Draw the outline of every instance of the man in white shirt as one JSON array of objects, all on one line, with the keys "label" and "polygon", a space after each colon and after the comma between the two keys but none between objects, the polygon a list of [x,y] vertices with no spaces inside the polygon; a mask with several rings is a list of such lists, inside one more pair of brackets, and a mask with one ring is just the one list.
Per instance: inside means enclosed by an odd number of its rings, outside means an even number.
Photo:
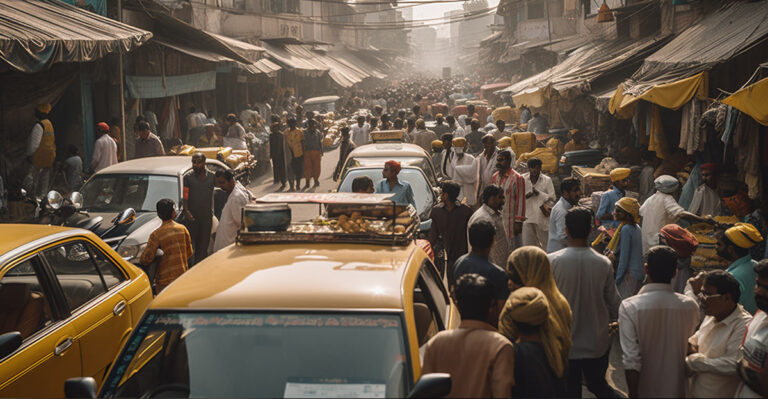
[{"label": "man in white shirt", "polygon": [[757,306],[758,310],[754,317],[748,326],[742,346],[742,356],[738,366],[738,374],[742,381],[736,392],[735,397],[740,398],[748,397],[753,398],[768,397],[768,264],[768,260],[763,259],[753,268],[757,276],[754,292],[754,300]]},{"label": "man in white shirt", "polygon": [[561,192],[562,196],[557,202],[552,209],[549,217],[548,240],[546,248],[547,253],[552,253],[560,250],[568,246],[568,240],[566,232],[565,218],[567,213],[573,206],[577,205],[581,196],[581,189],[579,181],[574,178],[570,177],[562,180],[561,185]]},{"label": "man in white shirt", "polygon": [[568,247],[548,255],[557,287],[568,302],[572,310],[572,324],[571,328],[572,344],[569,354],[567,386],[568,397],[581,398],[582,377],[590,391],[599,398],[616,398],[621,397],[605,379],[609,361],[611,338],[611,324],[615,322],[620,301],[614,278],[613,268],[610,260],[589,247],[588,238],[594,223],[591,210],[581,207],[575,207],[570,210],[565,218],[566,231],[568,236]]},{"label": "man in white shirt", "polygon": [[426,151],[429,152],[432,141],[439,139],[432,130],[427,129],[425,123],[423,119],[418,119],[416,122],[416,129],[413,135],[412,139],[414,144],[418,145]]},{"label": "man in white shirt", "polygon": [[351,130],[351,136],[352,140],[356,147],[359,147],[366,144],[370,143],[370,127],[365,121],[365,116],[357,116],[357,125],[353,125],[350,130]]},{"label": "man in white shirt", "polygon": [[453,115],[449,115],[444,119],[448,125],[449,130],[447,131],[455,137],[465,137],[465,131],[457,122]]},{"label": "man in white shirt", "polygon": [[643,253],[646,254],[651,247],[659,243],[659,233],[665,225],[677,222],[680,218],[693,223],[706,222],[712,219],[702,218],[684,210],[676,201],[672,195],[677,191],[679,184],[677,179],[668,175],[661,175],[653,181],[657,192],[650,197],[645,202],[640,209],[640,215],[642,219],[641,227],[643,243]]},{"label": "man in white shirt", "polygon": [[103,122],[97,123],[96,132],[99,137],[94,143],[93,153],[90,165],[92,173],[95,173],[118,162],[117,155],[117,145],[113,138],[109,134],[109,126]]},{"label": "man in white shirt", "polygon": [[701,216],[719,216],[722,214],[721,209],[721,200],[717,190],[716,163],[706,163],[701,166],[701,171],[703,183],[695,191],[689,209],[691,213]]},{"label": "man in white shirt", "polygon": [[741,355],[741,343],[752,316],[739,304],[740,290],[739,282],[726,271],[716,270],[706,273],[698,298],[706,315],[697,332],[689,338],[689,353],[685,360],[687,371],[691,375],[689,396],[694,398],[717,397],[733,397],[740,382],[737,372],[737,365]]},{"label": "man in white shirt", "polygon": [[648,283],[634,296],[624,299],[619,308],[619,320],[620,340],[623,353],[622,359],[630,398],[671,397],[686,398],[687,384],[685,362],[688,346],[688,338],[692,336],[700,320],[699,308],[695,301],[684,295],[674,292],[670,283],[677,270],[677,253],[669,246],[654,246],[648,251],[645,269]]},{"label": "man in white shirt", "polygon": [[527,163],[530,172],[524,174],[526,199],[526,219],[523,225],[522,242],[524,246],[530,245],[539,247],[546,251],[548,241],[549,219],[551,208],[555,203],[556,196],[553,184],[551,178],[541,173],[542,165],[542,161],[537,158],[531,158]]},{"label": "man in white shirt", "polygon": [[475,162],[475,158],[469,154],[465,154],[465,150],[467,143],[465,138],[461,137],[453,138],[452,145],[452,149],[453,153],[449,161],[446,165],[447,176],[461,186],[461,192],[459,196],[459,201],[466,199],[466,204],[470,206],[474,206],[477,200],[474,189],[475,189],[477,175]]},{"label": "man in white shirt", "polygon": [[475,159],[477,173],[476,184],[476,188],[475,192],[479,201],[484,188],[490,185],[493,176],[497,170],[496,165],[496,159],[498,155],[498,151],[496,145],[496,141],[492,135],[485,135],[482,139],[483,150]]},{"label": "man in white shirt", "polygon": [[241,225],[241,212],[244,207],[251,199],[251,194],[247,189],[234,179],[233,173],[229,170],[225,170],[216,172],[216,185],[224,191],[230,193],[222,211],[216,233],[213,251],[215,252],[231,244],[235,241],[238,230]]}]

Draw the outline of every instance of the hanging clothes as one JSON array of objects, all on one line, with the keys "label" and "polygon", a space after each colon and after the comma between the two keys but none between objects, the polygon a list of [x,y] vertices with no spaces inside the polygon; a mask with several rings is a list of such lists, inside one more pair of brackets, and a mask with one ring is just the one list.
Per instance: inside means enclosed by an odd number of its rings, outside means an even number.
[{"label": "hanging clothes", "polygon": [[648,150],[656,153],[657,158],[666,159],[669,155],[669,149],[663,128],[659,106],[653,105],[650,113],[649,134],[649,141]]}]

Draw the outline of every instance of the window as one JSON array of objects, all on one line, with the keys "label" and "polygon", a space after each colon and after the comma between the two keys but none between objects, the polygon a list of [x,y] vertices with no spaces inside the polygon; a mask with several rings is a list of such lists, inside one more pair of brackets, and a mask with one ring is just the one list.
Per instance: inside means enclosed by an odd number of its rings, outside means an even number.
[{"label": "window", "polygon": [[544,0],[535,0],[531,1],[528,1],[527,6],[527,19],[541,19],[546,17],[545,6]]},{"label": "window", "polygon": [[45,294],[35,269],[37,259],[33,257],[22,262],[8,271],[0,281],[0,334],[15,331],[19,331],[25,340],[51,323],[53,319],[50,306],[49,297]]},{"label": "window", "polygon": [[105,255],[98,249],[93,246],[88,244],[94,260],[105,282],[107,289],[111,289],[113,287],[126,280],[126,277],[120,269]]},{"label": "window", "polygon": [[447,316],[448,302],[448,298],[445,290],[441,288],[440,280],[434,271],[434,266],[427,261],[422,266],[414,291],[413,297],[414,315],[416,327],[418,344],[421,348],[428,340],[440,331],[445,329],[445,320]]},{"label": "window", "polygon": [[299,0],[269,0],[269,10],[274,13],[283,13],[300,14],[300,9]]},{"label": "window", "polygon": [[[337,313],[271,313],[210,311],[206,312],[149,312],[124,347],[102,389],[103,397],[267,397],[308,397],[307,395],[331,397],[406,397],[409,368],[401,315],[392,313],[367,313],[359,312]],[[232,383],[245,380],[249,383]]]},{"label": "window", "polygon": [[107,288],[101,275],[97,269],[96,264],[91,256],[86,243],[81,241],[67,243],[50,249],[44,252],[45,257],[53,270],[61,286],[69,307],[70,312],[76,310],[92,299],[106,292]]}]

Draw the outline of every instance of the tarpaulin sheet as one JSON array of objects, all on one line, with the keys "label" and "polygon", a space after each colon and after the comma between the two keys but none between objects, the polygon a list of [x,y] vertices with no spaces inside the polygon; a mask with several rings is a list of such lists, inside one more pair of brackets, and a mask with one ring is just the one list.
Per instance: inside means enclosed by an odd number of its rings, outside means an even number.
[{"label": "tarpaulin sheet", "polygon": [[702,72],[691,77],[667,83],[657,85],[652,87],[639,96],[635,96],[628,94],[624,86],[626,82],[619,86],[613,96],[609,104],[609,109],[611,113],[619,115],[619,119],[628,119],[632,113],[631,109],[638,100],[644,100],[666,108],[677,110],[688,102],[696,95],[702,98],[706,97],[707,85],[706,72]]},{"label": "tarpaulin sheet", "polygon": [[195,92],[214,90],[216,86],[216,71],[184,75],[161,77],[163,76],[125,76],[126,88],[131,98],[160,98]]},{"label": "tarpaulin sheet", "polygon": [[768,78],[765,78],[734,93],[730,96],[721,101],[741,111],[755,119],[760,124],[768,126]]},{"label": "tarpaulin sheet", "polygon": [[642,65],[623,85],[624,93],[638,98],[654,87],[680,81],[705,71],[746,51],[768,38],[768,0],[752,2],[731,2],[685,30],[663,47],[645,59]]},{"label": "tarpaulin sheet", "polygon": [[114,52],[127,52],[143,44],[152,37],[151,33],[56,0],[1,0],[0,5],[0,59],[16,70],[28,73],[40,71],[60,62],[86,62],[95,60]]},{"label": "tarpaulin sheet", "polygon": [[575,50],[562,62],[538,74],[512,85],[500,91],[511,93],[516,104],[538,107],[542,106],[549,97],[550,90],[555,90],[563,97],[572,97],[589,92],[594,81],[634,62],[638,63],[648,54],[657,49],[664,43],[666,39],[657,37],[638,41],[626,41],[626,40],[587,44]]},{"label": "tarpaulin sheet", "polygon": [[262,44],[268,55],[280,63],[291,69],[308,72],[316,74],[327,72],[329,68],[325,65],[313,59],[314,56],[308,45],[298,44],[289,44],[283,45],[275,43],[274,44],[264,41]]}]

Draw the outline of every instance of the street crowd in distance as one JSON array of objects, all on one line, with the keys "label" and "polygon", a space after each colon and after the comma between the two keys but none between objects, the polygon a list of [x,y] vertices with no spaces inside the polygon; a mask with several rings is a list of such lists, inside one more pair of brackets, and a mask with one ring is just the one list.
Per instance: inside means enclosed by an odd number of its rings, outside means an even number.
[{"label": "street crowd in distance", "polygon": [[[688,211],[677,203],[682,186],[674,173],[654,176],[655,161],[649,156],[641,169],[638,196],[629,195],[630,168],[613,167],[608,171],[611,187],[600,195],[597,209],[584,205],[583,184],[573,177],[556,178],[547,174],[549,159],[515,152],[517,133],[548,134],[547,117],[520,106],[514,120],[493,117],[491,109],[467,104],[458,116],[450,110],[472,90],[461,81],[427,79],[406,81],[389,88],[352,92],[340,99],[337,113],[353,120],[340,129],[339,159],[334,170],[322,170],[324,115],[303,109],[294,96],[225,116],[223,129],[213,120],[191,108],[182,142],[162,142],[150,114],[136,121],[136,157],[166,154],[165,146],[189,143],[247,149],[246,132],[253,127],[267,131],[274,184],[289,192],[317,188],[321,174],[338,180],[345,160],[353,149],[370,143],[372,132],[400,130],[403,142],[416,144],[429,153],[440,178],[439,202],[431,211],[432,226],[425,239],[439,269],[445,271],[451,294],[461,313],[461,328],[437,333],[423,350],[422,373],[444,372],[452,375],[451,397],[581,397],[583,383],[597,398],[623,397],[606,379],[613,336],[618,334],[629,397],[756,397],[768,395],[768,262],[765,258],[766,223],[761,212],[754,221],[723,226],[715,219],[728,211],[715,192],[719,165],[710,162],[700,167],[704,184],[695,188]],[[140,262],[151,263],[158,248],[163,249],[155,287],[158,293],[195,263],[235,241],[243,207],[255,197],[229,171],[207,172],[205,155],[197,153],[191,157],[194,173],[185,177],[182,205],[165,198],[156,204],[162,224],[151,236]],[[398,204],[415,206],[413,188],[397,176],[404,165],[394,160],[385,163],[380,182],[361,176],[352,183],[354,193],[389,193]],[[690,261],[700,242],[677,222],[718,226],[716,254],[728,262],[725,269],[695,273]],[[99,123],[92,172],[117,163],[119,152],[113,124]],[[41,123],[37,144],[31,142],[28,154],[38,160],[26,176],[39,187],[47,185],[45,154],[37,149],[46,146],[46,123]],[[564,151],[587,149],[586,138],[574,127]],[[71,167],[71,191],[82,182],[82,162]],[[215,186],[228,193],[218,210],[213,203]],[[213,214],[219,221],[213,244],[209,241]],[[508,99],[500,99],[497,108],[515,108]],[[38,120],[45,120],[45,106],[38,109]],[[178,212],[183,213],[183,224],[176,221]]]}]

